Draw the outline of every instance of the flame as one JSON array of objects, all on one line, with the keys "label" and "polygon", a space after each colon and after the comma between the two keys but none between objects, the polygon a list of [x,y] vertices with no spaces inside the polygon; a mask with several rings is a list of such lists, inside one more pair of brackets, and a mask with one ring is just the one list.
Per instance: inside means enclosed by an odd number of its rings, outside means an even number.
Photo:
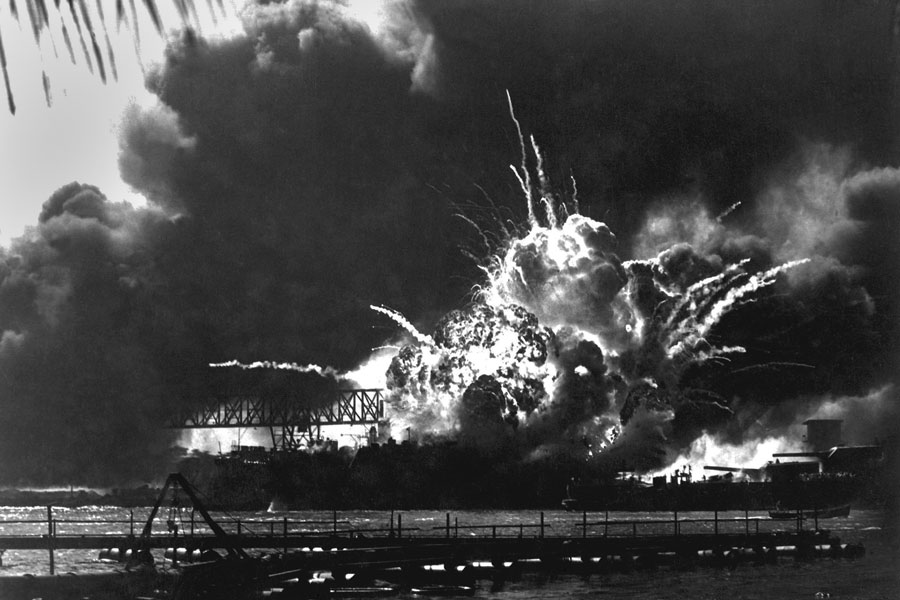
[{"label": "flame", "polygon": [[[618,258],[616,237],[607,225],[578,213],[578,202],[566,202],[552,190],[537,143],[530,139],[537,176],[529,175],[523,139],[510,102],[510,112],[519,133],[524,162],[515,171],[528,205],[528,228],[518,233],[505,230],[508,239],[483,268],[484,279],[470,305],[446,314],[431,334],[422,332],[400,313],[379,305],[370,308],[396,322],[414,341],[397,349],[383,349],[355,373],[343,374],[349,381],[383,383],[386,389],[386,426],[413,432],[418,440],[442,436],[489,448],[511,439],[525,455],[537,456],[553,448],[579,453],[590,460],[628,462],[636,470],[650,471],[674,460],[733,460],[735,450],[726,450],[708,435],[700,437],[685,456],[673,456],[668,437],[680,407],[697,408],[719,415],[731,415],[729,401],[712,391],[685,384],[685,374],[693,367],[747,352],[742,346],[716,343],[712,332],[728,313],[750,303],[786,271],[807,262],[801,259],[758,272],[751,272],[748,259],[725,265],[710,263],[696,273],[671,273],[669,259],[695,252],[683,243],[651,259],[623,262]],[[288,363],[228,361],[211,367],[320,369]],[[380,368],[384,379],[373,375]]]},{"label": "flame", "polygon": [[[760,291],[774,284],[782,273],[807,262],[799,259],[755,274],[744,260],[720,268],[719,272],[692,281],[669,275],[661,255],[649,260],[623,262],[618,259],[616,237],[605,224],[577,213],[577,205],[558,201],[544,173],[540,151],[531,139],[538,177],[530,178],[524,157],[521,169],[513,167],[527,201],[529,229],[519,235],[512,235],[484,269],[485,279],[471,305],[446,315],[430,337],[416,330],[405,318],[387,309],[373,307],[407,329],[420,344],[404,346],[393,359],[387,375],[389,420],[420,432],[488,443],[484,440],[518,434],[531,447],[578,442],[587,457],[598,457],[630,447],[641,448],[652,457],[644,466],[672,462],[665,449],[667,427],[680,405],[698,404],[729,414],[728,400],[710,391],[683,387],[682,378],[689,367],[747,352],[742,346],[712,343],[710,335],[726,314],[754,300]],[[540,203],[534,204],[535,178],[540,186]],[[712,438],[706,436],[695,442],[712,448]],[[648,308],[647,295],[656,299]]]},{"label": "flame", "polygon": [[[728,266],[720,273],[685,286],[659,280],[654,282],[662,297],[675,300],[668,307],[657,307],[652,329],[636,304],[632,290],[627,289],[633,264],[659,268],[658,260],[620,263],[613,252],[615,238],[604,224],[575,213],[553,226],[534,225],[524,236],[510,241],[505,252],[486,270],[487,282],[480,290],[480,297],[468,310],[451,313],[432,338],[418,332],[396,314],[378,308],[431,347],[426,351],[409,348],[393,361],[394,376],[388,383],[396,397],[397,419],[410,412],[454,414],[454,400],[444,397],[448,393],[459,402],[468,386],[485,374],[499,380],[508,398],[530,377],[542,382],[543,392],[531,408],[548,408],[560,369],[559,354],[568,345],[585,342],[595,345],[607,359],[605,367],[616,367],[615,358],[626,352],[646,352],[651,345],[661,347],[665,352],[650,380],[655,390],[660,373],[669,371],[669,379],[674,379],[689,366],[729,354],[746,352],[742,346],[715,346],[706,338],[723,316],[775,282],[778,275],[807,261],[797,260],[754,275],[745,271],[747,260]],[[527,321],[531,336],[542,330],[548,348],[560,343],[555,356],[542,350],[539,366],[523,359],[522,333],[514,323],[517,310],[519,322]],[[616,374],[634,386],[649,381],[618,370]],[[591,371],[577,361],[570,369],[580,377]],[[453,419],[444,420],[448,432],[455,427]],[[562,342],[560,332],[566,332],[570,340]],[[519,420],[527,422],[528,410]],[[434,400],[441,408],[428,405]]]},{"label": "flame", "polygon": [[[723,441],[713,433],[705,432],[694,441],[689,449],[675,458],[670,464],[677,465],[690,465],[697,478],[703,466],[742,467],[746,466],[756,469],[763,469],[771,459],[772,455],[777,453],[798,452],[804,450],[798,442],[799,435],[768,436],[757,440],[752,444],[733,445]],[[665,474],[661,471],[653,475]]]}]

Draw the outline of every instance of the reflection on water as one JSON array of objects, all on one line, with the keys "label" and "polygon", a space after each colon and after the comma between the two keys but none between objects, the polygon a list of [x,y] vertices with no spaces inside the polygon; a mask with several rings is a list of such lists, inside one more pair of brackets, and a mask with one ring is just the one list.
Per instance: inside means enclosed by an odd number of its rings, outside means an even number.
[{"label": "reflection on water", "polygon": [[[799,562],[784,558],[777,565],[757,566],[743,564],[734,570],[707,568],[684,572],[664,568],[628,574],[615,573],[585,577],[525,574],[519,581],[508,581],[501,591],[490,592],[490,584],[483,581],[475,596],[504,600],[524,600],[554,598],[595,598],[768,600],[774,598],[816,599],[818,592],[835,600],[894,600],[900,597],[900,555],[883,539],[880,512],[855,509],[848,518],[821,520],[819,526],[830,530],[845,543],[862,543],[867,551],[865,558]],[[280,531],[285,516],[293,523],[292,528],[323,532],[352,529],[400,529],[404,536],[458,536],[491,535],[495,531],[486,525],[497,525],[496,535],[535,536],[540,530],[541,514],[535,511],[455,511],[449,513],[437,511],[384,512],[362,511],[321,512],[317,511],[269,513],[213,513],[213,517],[233,532],[239,520],[242,531]],[[671,531],[672,513],[570,513],[546,510],[543,514],[545,536],[582,536],[586,526],[588,535],[628,534],[637,526],[640,533]],[[110,507],[89,507],[76,509],[53,508],[57,535],[109,534],[112,538],[142,529],[150,509],[125,509]],[[793,522],[773,522],[760,512],[729,512],[725,513],[689,512],[677,514],[681,531],[743,531],[748,527],[764,529],[797,527]],[[46,534],[47,507],[0,507],[0,535]],[[122,567],[98,561],[98,551],[56,550],[54,554],[57,573],[78,573],[105,572]],[[49,573],[47,551],[7,551],[2,556],[1,576]],[[182,532],[189,532],[192,525],[189,510],[172,513],[161,511],[154,523],[153,533],[166,534],[168,517],[176,519]],[[641,521],[640,526],[614,524],[622,520]],[[200,517],[196,514],[192,526],[201,531]]]}]

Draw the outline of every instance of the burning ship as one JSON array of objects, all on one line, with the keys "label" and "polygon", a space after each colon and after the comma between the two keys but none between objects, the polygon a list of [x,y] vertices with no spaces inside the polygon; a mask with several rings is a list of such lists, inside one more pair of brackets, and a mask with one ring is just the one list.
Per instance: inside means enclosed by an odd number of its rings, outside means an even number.
[{"label": "burning ship", "polygon": [[[692,471],[643,483],[636,477],[618,477],[623,464],[633,473],[654,473],[672,464],[702,433],[721,433],[750,446],[756,438],[744,425],[756,423],[783,436],[798,418],[819,417],[815,403],[802,404],[799,398],[827,397],[837,370],[848,369],[841,352],[823,353],[821,348],[835,345],[833,320],[871,329],[872,298],[833,261],[799,257],[785,262],[761,240],[738,230],[731,231],[704,212],[691,215],[693,225],[708,233],[704,240],[669,244],[651,258],[621,261],[616,237],[605,224],[580,214],[577,196],[566,200],[549,185],[539,150],[531,140],[537,175],[530,175],[523,142],[523,163],[514,169],[526,199],[528,222],[519,228],[502,226],[506,238],[490,251],[484,266],[485,280],[465,307],[447,313],[429,334],[420,330],[398,312],[375,305],[371,308],[399,325],[397,344],[380,367],[384,419],[394,432],[413,432],[418,442],[391,443],[388,435],[355,452],[275,452],[253,471],[264,473],[249,487],[297,506],[328,507],[558,506],[569,477],[579,476],[566,506],[646,509],[807,507],[852,496],[879,452],[875,447],[845,446],[833,437],[834,426],[809,423],[811,448],[802,455],[778,456],[763,467],[723,467],[725,474],[694,478]],[[315,375],[335,386],[366,385],[355,373],[339,374],[308,365],[228,362],[211,366]],[[889,385],[847,398],[834,414],[863,416],[875,405],[887,406],[895,390]],[[297,415],[298,422],[281,421],[282,431],[309,422],[309,410],[327,410],[309,398],[293,404],[278,391],[273,415]],[[239,456],[220,459],[229,470],[240,472],[248,462]],[[654,231],[674,227],[671,214],[651,227]],[[246,414],[259,414],[251,402]]]},{"label": "burning ship", "polygon": [[884,449],[881,444],[848,446],[841,442],[841,419],[810,419],[805,422],[807,451],[777,453],[762,467],[745,467],[705,465],[704,470],[725,473],[694,479],[691,466],[675,471],[674,476],[656,475],[646,482],[639,477],[625,473],[585,483],[576,480],[569,484],[563,506],[570,511],[601,510],[769,510],[773,517],[792,518],[799,511],[810,511],[821,516],[845,516],[853,501],[871,502],[883,480]]},{"label": "burning ship", "polygon": [[[339,448],[335,440],[308,439],[308,447],[267,449],[259,446],[235,446],[215,459],[216,475],[203,486],[216,508],[254,510],[361,508],[373,509],[500,508],[545,508],[559,504],[563,489],[567,494],[561,505],[569,511],[598,510],[652,511],[727,510],[769,510],[775,518],[781,511],[792,518],[800,510],[814,511],[822,517],[848,510],[851,503],[879,504],[884,490],[883,445],[847,445],[840,442],[842,420],[807,419],[806,451],[776,453],[765,465],[754,467],[706,465],[703,470],[712,474],[695,477],[691,464],[675,470],[674,474],[642,476],[624,471],[614,474],[590,475],[585,463],[569,452],[521,462],[510,448],[489,457],[476,447],[447,440],[422,444],[412,440],[380,442],[376,426],[368,428],[367,444],[357,449]],[[581,474],[566,482],[571,473]]]}]

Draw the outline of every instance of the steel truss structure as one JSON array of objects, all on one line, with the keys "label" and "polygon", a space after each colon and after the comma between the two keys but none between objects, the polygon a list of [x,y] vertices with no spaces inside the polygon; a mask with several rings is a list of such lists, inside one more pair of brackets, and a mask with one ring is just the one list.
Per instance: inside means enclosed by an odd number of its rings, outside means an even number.
[{"label": "steel truss structure", "polygon": [[271,433],[275,449],[294,449],[304,445],[310,445],[321,439],[321,427],[331,425],[377,425],[384,416],[384,403],[382,389],[345,389],[338,391],[332,402],[327,402],[318,407],[310,407],[308,402],[297,398],[267,397],[256,394],[245,394],[221,396],[195,408],[188,408],[174,415],[168,424],[168,428],[183,429],[268,427]]}]

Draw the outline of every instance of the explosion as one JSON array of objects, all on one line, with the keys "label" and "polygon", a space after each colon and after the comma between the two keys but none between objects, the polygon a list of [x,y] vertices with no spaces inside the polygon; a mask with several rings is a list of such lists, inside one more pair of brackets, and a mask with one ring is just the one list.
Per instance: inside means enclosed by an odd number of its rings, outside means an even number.
[{"label": "explosion", "polygon": [[[669,448],[678,417],[684,414],[695,428],[721,423],[731,417],[730,399],[715,391],[691,383],[707,364],[728,363],[730,356],[747,352],[743,345],[720,342],[715,329],[730,312],[753,302],[761,291],[775,284],[783,273],[809,261],[802,259],[761,270],[751,269],[749,257],[726,262],[704,258],[688,244],[676,244],[649,260],[621,261],[617,253],[617,238],[605,224],[577,213],[577,202],[560,203],[544,175],[540,152],[532,139],[540,186],[539,203],[533,202],[534,188],[525,164],[516,173],[528,200],[530,228],[522,235],[511,237],[484,268],[485,282],[467,307],[445,314],[431,335],[421,333],[398,312],[372,306],[404,327],[415,340],[400,348],[387,373],[389,420],[422,435],[454,438],[486,449],[509,437],[527,450],[562,447],[603,463],[611,457],[618,464],[641,470],[657,468],[673,458]],[[539,219],[536,203],[545,209]]]},{"label": "explosion", "polygon": [[460,422],[508,423],[514,429],[545,402],[547,382],[555,372],[548,360],[555,352],[556,337],[550,329],[540,326],[537,317],[521,306],[511,304],[492,306],[486,303],[474,303],[465,309],[449,312],[436,327],[432,345],[406,345],[394,356],[387,374],[387,384],[390,391],[391,420],[401,422],[423,432],[444,434],[457,431]]},{"label": "explosion", "polygon": [[[352,370],[398,329],[412,334],[403,350],[382,351],[334,384],[382,388],[389,370],[391,422],[468,444],[502,446],[515,469],[540,452],[651,468],[687,455],[702,436],[737,447],[790,435],[790,427],[833,402],[848,429],[847,443],[868,444],[898,432],[900,197],[896,111],[898,93],[891,3],[858,3],[822,12],[802,3],[765,3],[749,11],[732,3],[481,2],[294,0],[247,3],[233,36],[183,34],[169,40],[165,61],[146,70],[145,98],[126,112],[118,131],[119,188],[67,182],[98,177],[80,166],[101,133],[76,116],[26,127],[22,109],[8,138],[0,255],[0,390],[5,417],[0,439],[1,482],[106,485],[149,480],[171,467],[177,433],[160,429],[172,414],[206,401],[211,379],[315,378],[304,364]],[[507,88],[524,123],[537,124],[533,137],[508,121]],[[484,240],[477,262],[463,260],[459,249]],[[505,169],[519,150],[533,167],[517,163],[514,180]],[[469,220],[483,226],[490,214],[498,224],[472,233]],[[126,187],[146,204],[122,203]],[[209,373],[209,361],[238,360]],[[16,222],[33,225],[19,237]],[[373,316],[371,305],[393,308]]]}]

